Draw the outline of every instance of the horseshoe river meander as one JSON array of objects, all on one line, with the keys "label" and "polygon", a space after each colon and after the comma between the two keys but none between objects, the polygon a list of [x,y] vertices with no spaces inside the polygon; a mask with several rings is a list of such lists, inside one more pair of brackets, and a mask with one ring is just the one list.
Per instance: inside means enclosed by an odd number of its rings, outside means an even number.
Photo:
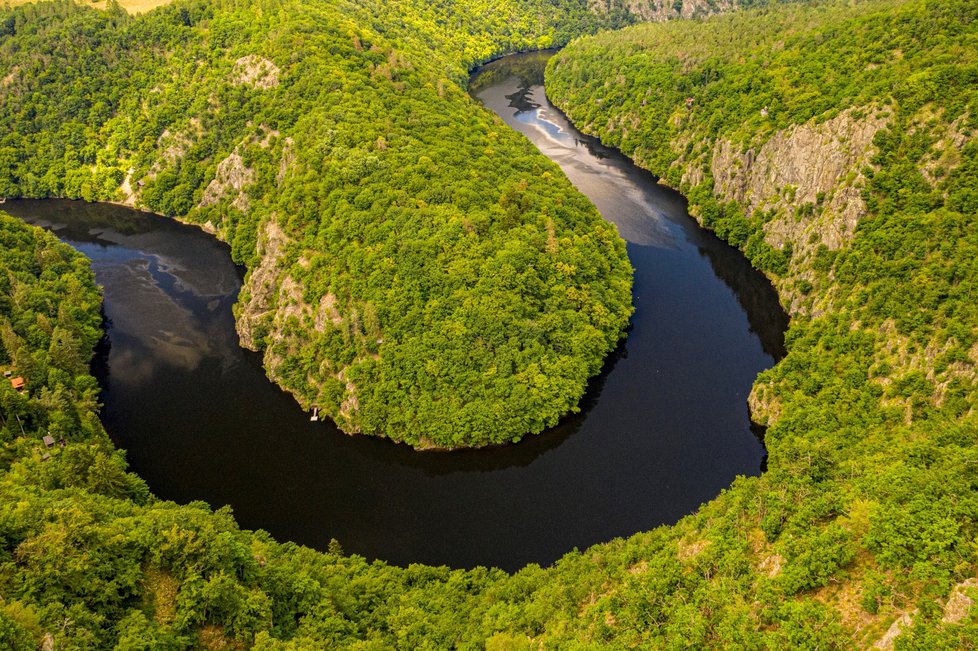
[{"label": "horseshoe river meander", "polygon": [[196,228],[114,205],[61,201],[7,201],[4,210],[46,228],[90,257],[104,296],[108,341],[93,364],[104,390],[102,419],[110,434],[157,496],[182,502],[204,500],[215,508],[230,504],[242,527],[265,529],[278,539],[323,548],[335,537],[346,551],[400,565],[417,562],[465,567],[488,564],[511,570],[532,562],[547,565],[571,550],[675,521],[725,489],[737,475],[757,475],[765,453],[748,420],[747,396],[755,376],[781,356],[786,318],[769,283],[740,254],[694,224],[680,195],[664,188],[620,154],[577,132],[546,98],[541,81],[547,53],[510,56],[483,67],[473,75],[472,94],[562,167],[571,181],[619,228],[635,270],[633,320],[629,335],[590,386],[579,414],[567,417],[559,426],[515,445],[478,451],[419,453],[387,441],[344,435],[328,422],[311,422],[293,399],[265,379],[258,356],[239,347],[231,310],[241,283],[241,271],[232,264],[227,247]]}]

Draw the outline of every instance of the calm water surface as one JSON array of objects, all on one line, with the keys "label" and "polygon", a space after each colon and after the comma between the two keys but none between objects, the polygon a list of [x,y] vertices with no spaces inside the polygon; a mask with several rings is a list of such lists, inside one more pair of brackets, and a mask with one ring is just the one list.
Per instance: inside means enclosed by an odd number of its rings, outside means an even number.
[{"label": "calm water surface", "polygon": [[786,320],[768,283],[737,253],[694,225],[680,196],[663,188],[621,156],[575,131],[547,101],[541,85],[544,54],[511,57],[486,66],[472,93],[554,160],[626,238],[635,273],[635,314],[629,337],[592,385],[582,411],[556,428],[511,447],[467,452],[421,453],[385,441],[346,436],[328,423],[312,423],[291,398],[266,380],[258,357],[240,348],[230,312],[242,280],[225,247],[199,230],[116,206],[62,201],[7,201],[4,210],[50,229],[91,258],[98,282],[104,287],[108,345],[95,364],[103,386],[104,425],[157,496],[182,502],[202,499],[215,507],[231,505],[242,527],[266,529],[277,538],[323,548],[336,537],[346,551],[402,565],[417,562],[465,567],[490,564],[511,570],[531,562],[548,564],[566,552],[677,520],[717,494],[739,474],[758,475],[764,451],[750,427],[745,400],[754,377],[781,353]]}]

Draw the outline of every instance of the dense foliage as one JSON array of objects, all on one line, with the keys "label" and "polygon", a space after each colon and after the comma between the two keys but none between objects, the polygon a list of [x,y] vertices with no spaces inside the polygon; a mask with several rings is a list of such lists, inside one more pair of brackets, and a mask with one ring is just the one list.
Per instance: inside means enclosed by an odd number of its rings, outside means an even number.
[{"label": "dense foliage", "polygon": [[[97,335],[97,293],[82,259],[36,230],[0,217],[0,317],[3,363],[28,379],[26,394],[3,385],[3,471],[0,481],[0,647],[31,650],[48,633],[59,649],[263,648],[278,649],[360,648],[699,648],[788,649],[868,647],[899,621],[895,649],[971,648],[978,637],[978,581],[978,417],[975,413],[975,284],[977,148],[972,133],[978,82],[973,72],[978,18],[970,1],[892,1],[750,14],[714,22],[640,28],[575,43],[562,57],[553,82],[568,111],[600,111],[590,123],[595,130],[626,108],[599,102],[618,77],[601,53],[624,42],[635,51],[620,60],[630,75],[693,53],[716,55],[688,60],[678,82],[730,83],[725,109],[713,112],[705,137],[727,136],[752,147],[772,137],[771,129],[736,107],[751,100],[752,57],[765,63],[796,56],[778,89],[788,106],[813,88],[830,89],[849,59],[877,51],[870,69],[887,82],[869,95],[839,93],[830,107],[799,112],[792,120],[820,119],[858,104],[883,106],[892,118],[878,134],[863,193],[867,211],[850,242],[803,259],[789,254],[776,279],[783,290],[805,280],[812,307],[796,312],[785,360],[766,375],[769,463],[765,476],[737,481],[727,492],[679,524],[569,554],[551,568],[528,567],[513,575],[481,569],[466,572],[418,566],[402,569],[343,556],[338,544],[324,555],[237,529],[228,512],[156,502],[113,450],[94,417],[94,382],[82,369]],[[665,83],[630,107],[682,114],[684,94]],[[668,178],[673,161],[700,166],[713,150],[708,140],[698,153],[678,152],[650,168]],[[718,199],[714,218],[740,216],[750,230],[761,218]],[[706,185],[692,194],[705,220],[712,193]],[[669,146],[674,134],[640,141],[648,152]],[[47,452],[39,438],[49,430],[67,443]],[[698,75],[704,60],[724,74]],[[697,117],[711,100],[698,95]],[[745,238],[726,236],[756,254]]]},{"label": "dense foliage", "polygon": [[[768,421],[769,472],[755,485],[736,486],[726,505],[740,504],[740,524],[728,512],[702,532],[711,543],[709,555],[725,564],[714,572],[729,589],[685,601],[701,619],[700,639],[732,634],[729,617],[748,617],[801,645],[847,646],[848,635],[867,645],[897,616],[908,613],[914,628],[897,643],[912,648],[963,644],[969,634],[942,620],[941,600],[955,583],[977,574],[978,486],[975,482],[978,342],[978,231],[975,227],[978,159],[978,4],[966,1],[904,1],[829,3],[738,14],[696,24],[644,25],[576,42],[556,56],[548,69],[548,92],[578,123],[686,192],[701,221],[738,246],[774,277],[783,296],[796,296],[786,359],[761,377],[759,415]],[[751,209],[714,185],[724,140],[747,153],[726,158],[735,166],[749,166],[768,141],[782,142],[803,124],[825,124],[841,115],[846,125],[879,125],[865,164],[809,205],[794,197],[794,188],[785,187],[775,209]],[[774,219],[797,223],[817,219],[844,184],[854,184],[863,212],[850,238],[826,245],[777,248],[769,243]],[[646,617],[647,598],[637,605],[621,590],[610,613]],[[655,619],[677,624],[690,614],[670,597],[662,600]],[[769,605],[758,610],[733,598],[747,587]],[[740,531],[742,550],[733,552],[730,527]],[[807,620],[804,632],[783,619],[789,615]],[[768,581],[747,570],[751,563],[774,578]]]},{"label": "dense foliage", "polygon": [[247,344],[266,351],[268,373],[307,406],[321,408],[347,430],[382,435],[417,446],[460,447],[506,442],[540,431],[574,409],[586,386],[621,336],[630,314],[630,269],[621,239],[552,164],[472,102],[461,87],[468,67],[501,51],[548,46],[616,19],[594,17],[581,2],[553,5],[545,0],[485,4],[471,0],[439,3],[403,2],[396,13],[385,3],[269,2],[185,2],[133,19],[117,9],[99,12],[64,3],[24,6],[6,14],[0,50],[5,100],[0,111],[0,195],[126,200],[213,228],[230,243],[234,257],[253,271],[238,305]]}]

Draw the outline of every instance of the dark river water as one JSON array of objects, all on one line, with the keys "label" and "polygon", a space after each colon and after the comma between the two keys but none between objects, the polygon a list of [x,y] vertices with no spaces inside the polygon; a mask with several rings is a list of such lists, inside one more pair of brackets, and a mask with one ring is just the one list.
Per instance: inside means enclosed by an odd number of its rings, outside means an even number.
[{"label": "dark river water", "polygon": [[592,383],[581,412],[549,431],[513,446],[468,452],[422,453],[385,441],[344,435],[328,422],[312,423],[296,402],[265,379],[258,357],[240,348],[230,312],[242,280],[225,246],[197,229],[117,206],[64,201],[8,201],[2,209],[47,228],[91,258],[97,279],[104,289],[108,344],[94,364],[104,391],[104,425],[157,496],[181,502],[203,500],[215,508],[229,504],[243,528],[265,529],[278,538],[322,549],[335,537],[346,551],[400,565],[417,562],[465,567],[488,564],[511,570],[532,562],[547,565],[568,551],[678,520],[727,487],[736,475],[758,475],[765,451],[750,427],[746,400],[753,378],[781,355],[786,319],[769,284],[735,251],[694,225],[680,196],[661,187],[622,156],[579,134],[546,100],[541,84],[545,55],[518,55],[488,65],[473,80],[473,94],[557,162],[628,241],[628,252],[635,269],[635,312],[629,337]]}]

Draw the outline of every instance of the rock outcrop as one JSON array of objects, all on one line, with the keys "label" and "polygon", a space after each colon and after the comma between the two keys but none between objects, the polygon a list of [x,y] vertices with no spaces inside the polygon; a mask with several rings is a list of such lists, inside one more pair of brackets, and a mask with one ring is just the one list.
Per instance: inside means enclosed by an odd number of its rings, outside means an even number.
[{"label": "rock outcrop", "polygon": [[9,72],[0,79],[0,88],[5,88],[11,85],[15,80],[20,69],[19,66],[14,65]]},{"label": "rock outcrop", "polygon": [[[728,11],[735,8],[737,4],[736,0],[681,0],[677,2],[673,0],[626,0],[624,5],[631,14],[642,21],[661,22],[678,18],[691,19]],[[589,0],[589,7],[591,11],[602,13],[609,12],[612,3],[608,0]]]},{"label": "rock outcrop", "polygon": [[[243,213],[249,212],[250,200],[247,194],[247,189],[255,180],[255,171],[245,163],[244,152],[246,147],[253,145],[266,149],[270,148],[273,138],[280,136],[279,132],[262,125],[261,129],[264,134],[262,138],[255,137],[245,139],[223,160],[218,164],[215,176],[204,190],[199,206],[204,207],[217,204],[223,197],[229,197],[231,206]],[[287,164],[286,156],[283,152],[283,165]],[[291,139],[286,139],[286,146],[291,145]]]},{"label": "rock outcrop", "polygon": [[848,109],[835,117],[820,123],[813,120],[775,133],[760,146],[743,149],[725,139],[718,139],[714,145],[709,167],[714,181],[714,192],[724,201],[735,201],[744,206],[748,216],[764,213],[768,216],[763,226],[765,241],[776,249],[790,248],[793,253],[790,278],[776,280],[787,309],[793,315],[806,312],[806,298],[794,289],[798,280],[813,281],[812,275],[798,270],[807,269],[811,257],[820,246],[833,251],[842,247],[853,238],[858,221],[867,213],[861,194],[866,180],[864,174],[875,152],[873,140],[877,132],[888,124],[890,113],[866,107]]},{"label": "rock outcrop", "polygon": [[239,151],[236,150],[218,164],[216,175],[206,188],[201,199],[200,206],[215,205],[223,197],[230,194],[233,198],[230,204],[242,213],[247,212],[251,204],[245,190],[254,180],[254,171],[245,165],[244,160]]},{"label": "rock outcrop", "polygon": [[901,634],[912,626],[914,617],[918,613],[912,612],[903,614],[894,621],[883,636],[874,643],[872,648],[887,651],[893,649],[897,639]]},{"label": "rock outcrop", "polygon": [[[834,118],[818,124],[812,121],[776,133],[759,148],[752,148],[742,152],[728,140],[717,140],[710,165],[716,192],[726,200],[737,200],[751,213],[761,210],[774,210],[778,217],[765,225],[766,238],[771,245],[780,248],[789,243],[802,248],[812,234],[830,249],[837,249],[850,239],[856,224],[866,211],[859,190],[863,178],[861,168],[867,164],[873,152],[872,141],[878,130],[887,124],[885,114],[876,114],[870,109],[848,109]],[[804,206],[818,208],[823,218],[818,220],[804,216]]]},{"label": "rock outcrop", "polygon": [[274,218],[265,223],[258,239],[257,250],[260,262],[248,276],[239,297],[236,325],[242,346],[251,350],[259,350],[262,333],[270,328],[275,315],[280,287],[283,281],[280,268],[280,264],[289,240]]},{"label": "rock outcrop", "polygon": [[269,59],[255,55],[247,55],[236,60],[234,66],[231,82],[234,85],[245,85],[257,89],[269,89],[279,85],[280,69]]},{"label": "rock outcrop", "polygon": [[955,586],[948,598],[944,608],[944,613],[942,619],[942,623],[947,624],[957,624],[967,617],[974,603],[974,596],[978,594],[978,578],[970,578]]},{"label": "rock outcrop", "polygon": [[656,22],[678,18],[689,19],[727,11],[736,7],[736,0],[687,0],[677,3],[672,0],[627,0],[626,5],[629,11],[643,20]]}]

